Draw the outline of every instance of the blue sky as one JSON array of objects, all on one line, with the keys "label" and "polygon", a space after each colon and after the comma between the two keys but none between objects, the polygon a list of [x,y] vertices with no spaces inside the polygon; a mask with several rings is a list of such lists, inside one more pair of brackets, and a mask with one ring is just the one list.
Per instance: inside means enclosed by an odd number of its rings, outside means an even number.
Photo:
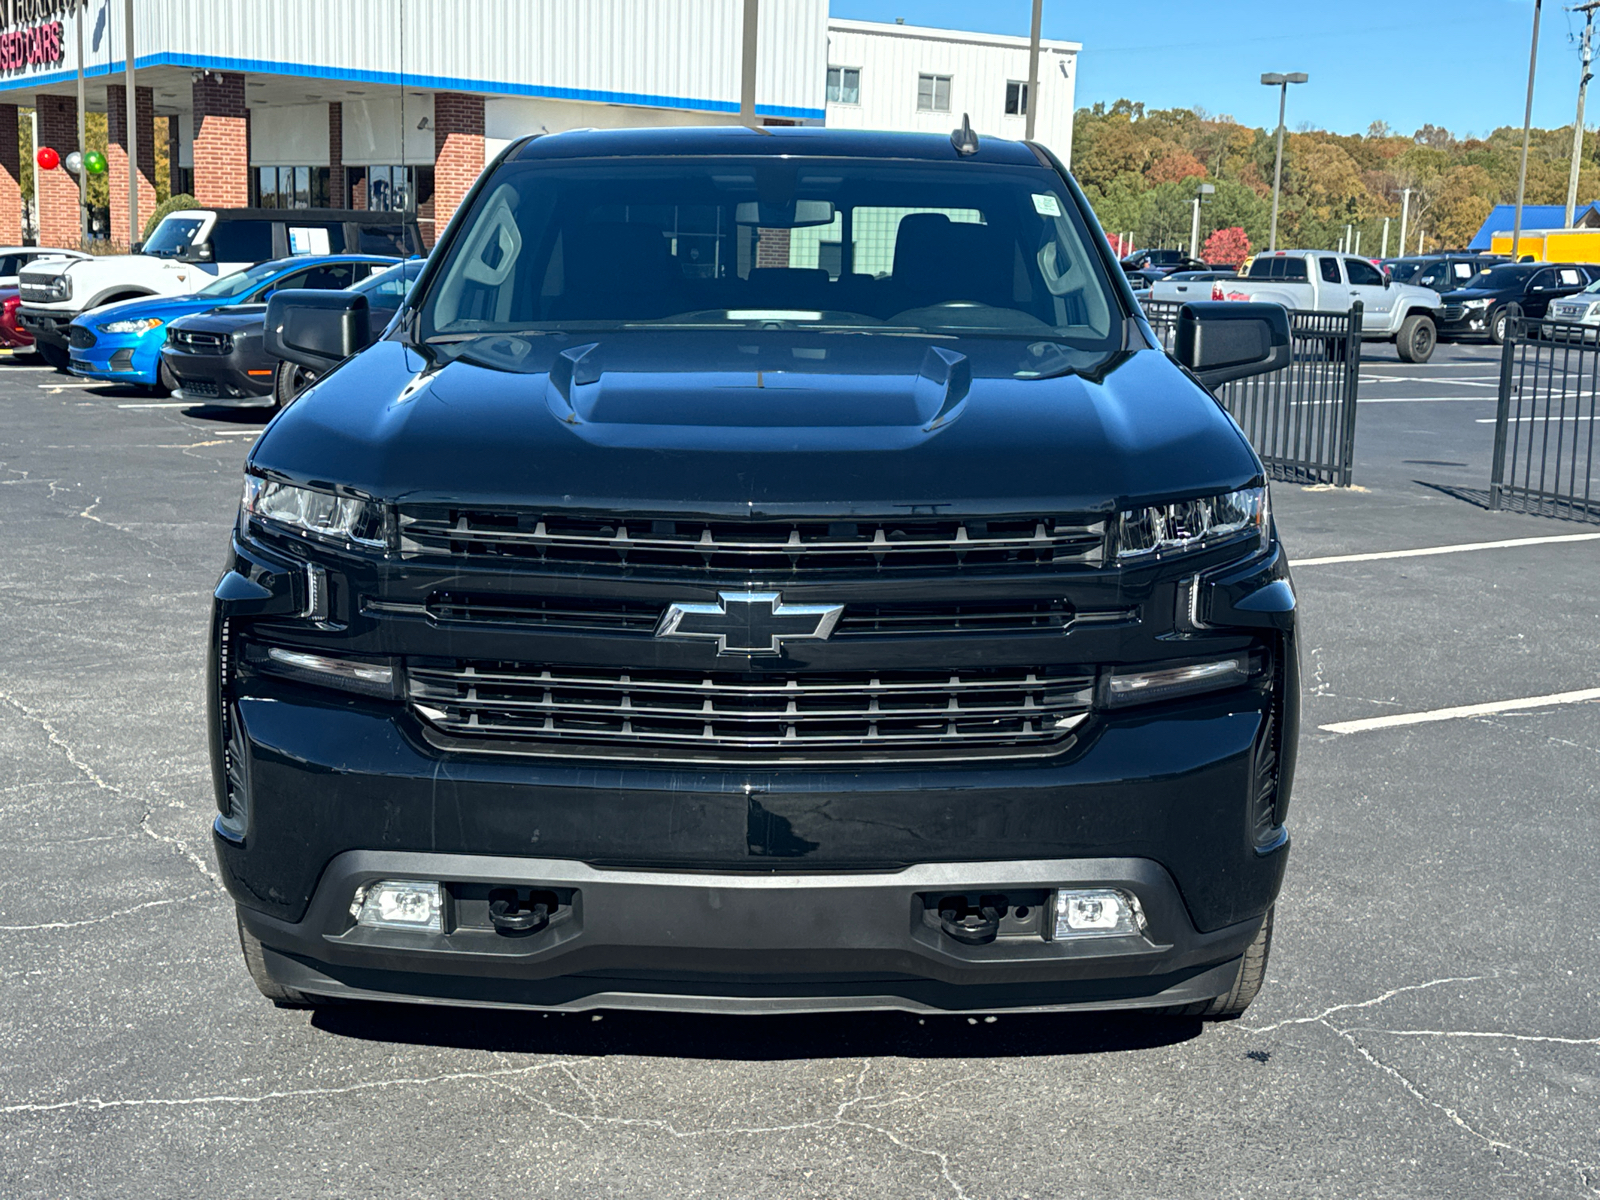
[{"label": "blue sky", "polygon": [[[1078,106],[1125,96],[1153,107],[1202,107],[1259,127],[1276,123],[1276,94],[1258,83],[1261,72],[1307,71],[1311,82],[1290,89],[1288,125],[1304,123],[1339,132],[1363,132],[1376,119],[1407,135],[1429,121],[1463,136],[1523,122],[1533,0],[1348,0],[1327,4],[1282,0],[1126,0],[1120,3],[1044,0],[1043,35],[1084,43],[1077,92]],[[835,17],[890,21],[1028,35],[1032,0],[829,0]],[[1534,111],[1535,126],[1555,127],[1572,122],[1575,107],[1582,17],[1567,13],[1559,0],[1544,0]],[[1585,125],[1600,126],[1600,92],[1594,88]]]}]

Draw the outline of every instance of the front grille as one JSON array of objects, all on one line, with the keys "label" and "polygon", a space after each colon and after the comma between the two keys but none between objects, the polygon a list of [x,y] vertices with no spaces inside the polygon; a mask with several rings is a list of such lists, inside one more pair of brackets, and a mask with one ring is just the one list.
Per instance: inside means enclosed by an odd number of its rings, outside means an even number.
[{"label": "front grille", "polygon": [[97,336],[91,329],[80,325],[71,325],[69,329],[69,343],[72,348],[84,349],[92,347],[96,344]]},{"label": "front grille", "polygon": [[1441,316],[1444,321],[1453,323],[1461,320],[1465,314],[1465,307],[1460,304],[1445,304],[1441,310]]},{"label": "front grille", "polygon": [[70,286],[60,287],[56,281],[34,282],[24,277],[19,282],[19,296],[22,303],[52,303],[70,298],[71,292]]},{"label": "front grille", "polygon": [[535,755],[758,763],[839,761],[878,762],[1036,756],[1059,752],[1091,707],[1094,675],[1079,668],[853,672],[819,674],[608,670],[522,663],[418,659],[407,663],[407,692],[411,707],[447,748]]},{"label": "front grille", "polygon": [[602,517],[410,506],[400,509],[401,552],[406,557],[509,559],[551,566],[717,570],[799,574],[821,571],[949,570],[1024,569],[1063,564],[1098,565],[1104,560],[1105,520],[1047,516],[994,519],[913,518],[902,521],[803,521],[735,522],[643,517],[622,519]]},{"label": "front grille", "polygon": [[[1134,620],[1138,614],[1128,608],[1079,612],[1062,599],[1020,599],[992,602],[962,603],[942,601],[847,604],[832,635],[834,639],[861,637],[902,637],[1064,632],[1075,625],[1100,625]],[[423,606],[368,600],[367,610],[423,613],[440,623],[477,624],[578,632],[605,632],[652,636],[665,612],[665,604],[598,597],[557,597],[444,591],[431,594]]]},{"label": "front grille", "polygon": [[224,355],[232,350],[230,335],[201,331],[192,331],[175,328],[169,331],[167,342],[185,352],[197,354]]},{"label": "front grille", "polygon": [[218,383],[211,380],[202,380],[180,376],[178,380],[179,388],[186,396],[217,397],[221,395]]}]

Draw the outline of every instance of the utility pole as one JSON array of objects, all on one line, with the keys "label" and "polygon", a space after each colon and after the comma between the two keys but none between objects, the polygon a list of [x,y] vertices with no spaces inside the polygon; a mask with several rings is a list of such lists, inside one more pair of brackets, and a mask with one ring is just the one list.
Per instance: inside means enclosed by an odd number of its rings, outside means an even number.
[{"label": "utility pole", "polygon": [[1527,162],[1528,158],[1539,30],[1542,7],[1542,0],[1535,0],[1524,128],[1519,173],[1519,179],[1514,217],[1514,224],[1510,258],[1514,263],[1518,259],[1525,193]]},{"label": "utility pole", "polygon": [[1383,220],[1383,226],[1382,245],[1379,258],[1388,258],[1388,250],[1390,226],[1390,218],[1386,216]]},{"label": "utility pole", "polygon": [[1400,221],[1399,242],[1399,254],[1403,257],[1406,253],[1406,245],[1408,218],[1409,197],[1414,189],[1408,188],[1402,188],[1402,212]]},{"label": "utility pole", "polygon": [[1272,213],[1269,242],[1269,252],[1275,251],[1280,197],[1282,158],[1287,87],[1290,83],[1304,83],[1308,81],[1308,74],[1302,72],[1294,73],[1263,73],[1260,78],[1261,85],[1280,87],[1280,112],[1276,135],[1276,147]]},{"label": "utility pole", "polygon": [[1033,141],[1035,135],[1037,96],[1039,85],[1039,66],[1042,10],[1042,0],[1033,0],[1030,42],[1029,69],[1029,78],[1026,86],[1025,109],[1025,140]]},{"label": "utility pole", "polygon": [[138,131],[134,28],[134,0],[125,0],[124,9],[125,35],[125,110],[126,148],[128,156],[128,208],[130,225],[128,245],[130,251],[140,239],[138,176]]},{"label": "utility pole", "polygon": [[1582,37],[1580,78],[1564,224],[1565,229],[1573,226],[1584,137],[1584,114],[1587,84],[1590,80],[1591,42],[1595,10],[1600,7],[1600,0],[1587,0],[1570,10],[1585,14],[1585,24]]},{"label": "utility pole", "polygon": [[1200,251],[1200,231],[1201,209],[1204,198],[1215,194],[1215,185],[1209,184],[1200,184],[1193,200],[1192,226],[1190,242],[1189,257],[1198,261]]},{"label": "utility pole", "polygon": [[80,204],[80,234],[82,247],[86,248],[89,241],[89,212],[87,202],[87,171],[83,163],[83,157],[87,153],[85,127],[86,96],[84,66],[83,27],[89,0],[82,0],[76,20],[76,78],[77,106],[76,117],[79,164],[77,175]]},{"label": "utility pole", "polygon": [[741,91],[740,116],[741,123],[749,127],[757,127],[756,106],[757,29],[759,0],[744,0],[743,10]]}]

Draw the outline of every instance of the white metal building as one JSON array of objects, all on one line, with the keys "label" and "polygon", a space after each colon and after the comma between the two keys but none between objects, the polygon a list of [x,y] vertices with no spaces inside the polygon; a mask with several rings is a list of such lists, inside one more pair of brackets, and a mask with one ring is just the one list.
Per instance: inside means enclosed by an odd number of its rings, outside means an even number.
[{"label": "white metal building", "polygon": [[[959,125],[963,113],[969,115],[975,131],[1008,138],[1024,137],[1030,39],[906,25],[829,18],[827,28],[826,122],[828,126],[942,132]],[[1035,137],[1070,165],[1078,43],[1049,40],[1041,42]]]}]

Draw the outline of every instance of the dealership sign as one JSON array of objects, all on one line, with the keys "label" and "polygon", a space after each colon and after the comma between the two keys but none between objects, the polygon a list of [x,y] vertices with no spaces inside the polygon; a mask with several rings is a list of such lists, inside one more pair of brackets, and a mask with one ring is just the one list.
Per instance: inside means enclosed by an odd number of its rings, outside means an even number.
[{"label": "dealership sign", "polygon": [[59,64],[64,58],[63,26],[60,19],[76,8],[75,0],[3,0],[0,4],[0,73],[12,73],[36,67]]}]

